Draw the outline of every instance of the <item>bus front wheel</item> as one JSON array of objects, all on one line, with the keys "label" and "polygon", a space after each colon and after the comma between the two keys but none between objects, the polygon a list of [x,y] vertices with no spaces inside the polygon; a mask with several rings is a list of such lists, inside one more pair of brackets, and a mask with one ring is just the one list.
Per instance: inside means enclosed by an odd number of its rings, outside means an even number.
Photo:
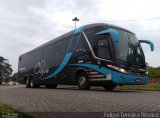
[{"label": "bus front wheel", "polygon": [[78,75],[78,85],[79,89],[84,90],[89,90],[90,88],[90,86],[87,75],[84,73],[82,73]]},{"label": "bus front wheel", "polygon": [[113,84],[103,85],[103,88],[108,91],[112,91],[117,85],[115,83],[111,83]]}]

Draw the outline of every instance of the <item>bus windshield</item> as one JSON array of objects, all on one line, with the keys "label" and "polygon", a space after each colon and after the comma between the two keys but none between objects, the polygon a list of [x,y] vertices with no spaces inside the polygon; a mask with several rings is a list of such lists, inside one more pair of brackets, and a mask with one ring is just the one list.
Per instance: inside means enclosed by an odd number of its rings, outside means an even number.
[{"label": "bus windshield", "polygon": [[141,46],[138,40],[137,39],[135,34],[119,29],[115,29],[119,32],[119,38],[120,36],[119,43],[114,43],[115,47],[115,56],[117,60],[119,60],[127,62],[130,64],[135,65],[143,65],[145,64],[145,60],[143,51]]}]

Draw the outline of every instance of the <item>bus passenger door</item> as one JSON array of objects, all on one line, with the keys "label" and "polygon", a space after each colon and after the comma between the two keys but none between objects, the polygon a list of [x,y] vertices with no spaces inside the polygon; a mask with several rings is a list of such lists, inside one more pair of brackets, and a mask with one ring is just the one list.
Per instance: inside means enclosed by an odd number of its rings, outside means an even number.
[{"label": "bus passenger door", "polygon": [[[111,80],[112,76],[113,76],[112,73],[112,68],[108,69],[108,65],[113,65],[113,63],[115,60],[114,54],[113,43],[111,39],[111,36],[109,34],[106,34],[102,35],[96,35],[95,38],[96,42],[96,46],[95,51],[94,51],[97,58],[97,63],[101,69],[101,67],[102,67],[106,68],[105,75],[107,80]],[[104,30],[105,29],[101,30],[103,29],[99,30],[96,32],[95,33],[99,32]]]}]

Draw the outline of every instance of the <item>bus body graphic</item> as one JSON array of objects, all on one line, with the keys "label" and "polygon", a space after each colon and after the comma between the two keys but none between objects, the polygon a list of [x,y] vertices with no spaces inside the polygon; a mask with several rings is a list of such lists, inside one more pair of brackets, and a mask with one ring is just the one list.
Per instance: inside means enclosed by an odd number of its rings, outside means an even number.
[{"label": "bus body graphic", "polygon": [[110,90],[114,89],[118,85],[140,85],[148,83],[147,69],[146,65],[145,58],[141,45],[141,43],[146,43],[150,45],[152,51],[154,50],[154,46],[152,42],[147,40],[138,40],[135,34],[123,28],[116,26],[102,23],[93,24],[84,26],[76,29],[44,44],[24,54],[19,57],[18,71],[18,76],[21,82],[26,84],[26,87],[37,87],[41,85],[46,85],[46,87],[51,87],[55,88],[59,84],[66,84],[73,85],[77,84],[80,89],[89,89],[93,85],[103,86],[106,90]]}]

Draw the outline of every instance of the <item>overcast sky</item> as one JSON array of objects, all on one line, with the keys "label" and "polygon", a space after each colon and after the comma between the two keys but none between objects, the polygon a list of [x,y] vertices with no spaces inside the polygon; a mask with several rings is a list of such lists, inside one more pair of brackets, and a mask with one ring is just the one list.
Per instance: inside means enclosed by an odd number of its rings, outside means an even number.
[{"label": "overcast sky", "polygon": [[[155,51],[151,53],[149,46],[145,44],[143,44],[146,60],[150,65],[155,67],[160,66],[160,19],[152,19],[153,18],[160,18],[160,0],[0,0],[0,55],[8,59],[16,73],[18,69],[18,59],[19,55],[36,47],[56,37],[69,31],[74,29],[74,23],[72,20],[76,15],[80,20],[77,25],[80,26],[92,23],[98,23],[98,22],[114,24],[128,29],[132,31],[136,34],[139,39],[145,39],[153,41],[155,45]],[[151,19],[153,20],[142,20],[144,19]],[[129,20],[138,20],[136,21],[127,21]]]}]

